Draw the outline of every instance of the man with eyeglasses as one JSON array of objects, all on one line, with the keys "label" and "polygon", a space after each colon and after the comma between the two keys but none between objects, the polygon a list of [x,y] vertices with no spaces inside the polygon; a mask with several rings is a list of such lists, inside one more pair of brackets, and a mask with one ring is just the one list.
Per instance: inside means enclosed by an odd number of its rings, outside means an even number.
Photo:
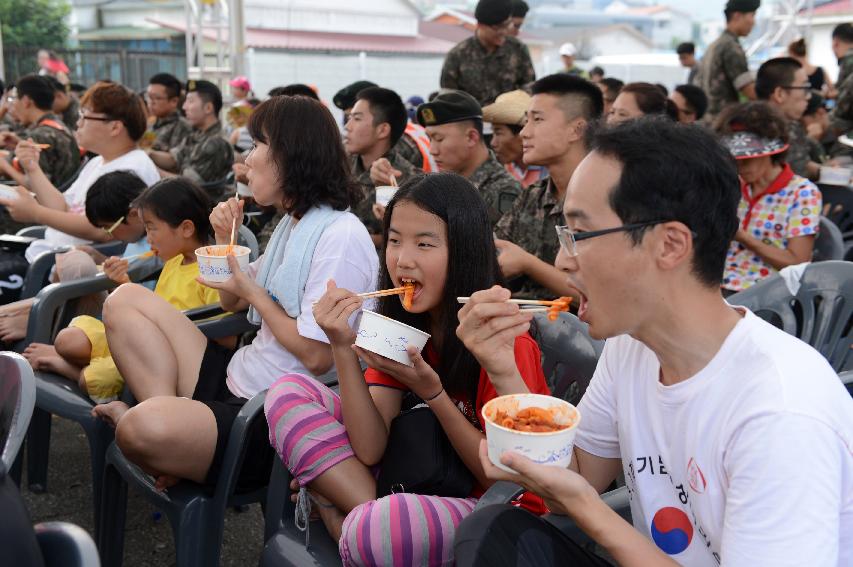
[{"label": "man with eyeglasses", "polygon": [[180,115],[178,108],[181,102],[181,92],[182,86],[176,77],[167,73],[158,73],[150,78],[146,93],[147,105],[150,114],[156,118],[154,124],[150,126],[143,139],[143,145],[149,145],[154,151],[168,151],[179,146],[192,133],[192,126]]},{"label": "man with eyeglasses", "polygon": [[440,85],[443,89],[461,90],[470,94],[483,106],[491,104],[500,94],[518,89],[535,80],[535,73],[527,46],[508,34],[512,23],[512,0],[479,0],[475,12],[477,25],[474,36],[462,41],[448,52],[441,72]]},{"label": "man with eyeglasses", "polygon": [[527,14],[529,10],[529,5],[523,0],[512,0],[511,25],[508,31],[508,34],[513,37],[518,37],[520,33],[520,30],[524,23]]},{"label": "man with eyeglasses", "polygon": [[810,145],[807,132],[801,120],[812,94],[811,88],[806,71],[797,60],[789,57],[781,57],[767,60],[759,69],[756,76],[755,90],[759,100],[765,101],[781,113],[788,123],[789,129],[789,148],[785,159],[795,174],[815,181],[819,178],[821,165],[810,159]]},{"label": "man with eyeglasses", "polygon": [[709,98],[709,106],[705,120],[709,124],[713,122],[713,118],[727,105],[739,102],[742,98],[752,100],[756,99],[753,76],[749,70],[745,53],[738,38],[749,36],[755,24],[755,14],[760,5],[760,0],[729,0],[725,6],[726,28],[720,37],[709,45],[701,61],[693,83],[702,88]]},{"label": "man with eyeglasses", "polygon": [[[504,452],[500,462],[519,474],[504,472],[489,461],[486,443],[481,443],[480,460],[488,479],[514,481],[543,498],[553,514],[567,515],[621,566],[850,566],[853,560],[853,401],[822,354],[748,311],[725,302],[719,289],[728,247],[738,227],[739,179],[729,153],[703,128],[644,118],[601,130],[591,140],[591,152],[572,176],[563,210],[566,225],[559,228],[562,248],[556,264],[581,297],[578,315],[594,338],[607,340],[592,379],[581,400],[572,462],[569,469],[534,463],[515,451]],[[465,519],[457,530],[454,549],[457,566],[607,566],[611,565],[543,518],[509,505],[484,506]],[[476,293],[460,312],[457,334],[493,381],[514,380],[517,373],[512,356],[514,337],[526,331],[532,316],[507,303],[509,292],[497,287]],[[624,476],[633,526],[608,507],[600,496],[622,472]]]}]

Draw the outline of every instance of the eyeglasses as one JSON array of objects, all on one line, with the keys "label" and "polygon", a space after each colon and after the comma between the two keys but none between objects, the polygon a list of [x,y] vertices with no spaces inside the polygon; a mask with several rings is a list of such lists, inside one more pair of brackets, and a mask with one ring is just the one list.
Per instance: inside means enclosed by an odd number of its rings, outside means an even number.
[{"label": "eyeglasses", "polygon": [[498,24],[488,25],[488,27],[496,31],[503,31],[511,29],[514,25],[513,22],[511,20]]},{"label": "eyeglasses", "polygon": [[798,86],[794,85],[790,86],[786,86],[780,87],[786,90],[803,90],[806,97],[809,100],[812,96],[812,88],[810,84],[807,85],[800,85]]},{"label": "eyeglasses", "polygon": [[113,237],[113,231],[117,229],[125,220],[126,216],[122,216],[121,218],[116,221],[113,225],[108,228],[103,228],[104,231],[111,237]]},{"label": "eyeglasses", "polygon": [[657,220],[628,224],[623,226],[595,231],[581,232],[577,233],[567,226],[557,226],[555,227],[561,247],[570,257],[577,257],[578,255],[576,244],[579,241],[617,232],[629,231],[638,229],[663,223],[670,221],[662,220]]},{"label": "eyeglasses", "polygon": [[111,117],[98,117],[87,115],[81,109],[78,114],[79,121],[99,121],[106,122],[118,120]]}]

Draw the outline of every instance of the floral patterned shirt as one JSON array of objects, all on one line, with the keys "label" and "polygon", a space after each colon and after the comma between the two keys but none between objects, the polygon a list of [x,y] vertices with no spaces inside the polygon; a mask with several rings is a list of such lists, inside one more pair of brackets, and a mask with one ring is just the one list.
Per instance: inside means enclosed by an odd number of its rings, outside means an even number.
[{"label": "floral patterned shirt", "polygon": [[[742,185],[742,197],[737,211],[741,222],[740,228],[746,231],[753,237],[765,243],[786,250],[790,238],[816,235],[819,229],[819,221],[822,205],[822,197],[819,189],[810,181],[793,173],[790,166],[786,165],[779,176],[759,195],[753,197],[747,184]],[[735,291],[747,289],[762,279],[776,273],[775,269],[753,252],[737,241],[732,241],[727,255],[722,287]]]}]

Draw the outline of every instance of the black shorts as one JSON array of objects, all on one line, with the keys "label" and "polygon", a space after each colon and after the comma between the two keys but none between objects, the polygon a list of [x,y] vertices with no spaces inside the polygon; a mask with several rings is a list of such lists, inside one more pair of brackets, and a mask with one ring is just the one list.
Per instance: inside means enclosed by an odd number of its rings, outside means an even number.
[{"label": "black shorts", "polygon": [[[203,358],[193,398],[209,407],[215,417],[217,428],[217,439],[214,457],[204,482],[205,487],[212,492],[215,487],[223,464],[224,455],[233,423],[240,410],[248,400],[232,394],[226,384],[227,368],[234,351],[209,340]],[[267,485],[273,462],[276,455],[269,442],[269,433],[265,416],[260,416],[252,423],[247,439],[247,448],[237,483],[237,492],[247,492]]]}]

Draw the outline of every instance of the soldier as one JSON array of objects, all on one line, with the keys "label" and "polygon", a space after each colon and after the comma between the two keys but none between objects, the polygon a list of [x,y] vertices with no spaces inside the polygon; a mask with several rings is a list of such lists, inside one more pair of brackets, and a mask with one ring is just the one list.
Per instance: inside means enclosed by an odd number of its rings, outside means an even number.
[{"label": "soldier", "polygon": [[440,170],[453,172],[465,177],[477,187],[486,204],[493,225],[508,211],[521,192],[521,185],[504,168],[487,148],[483,136],[483,119],[481,107],[471,95],[461,91],[449,91],[441,93],[432,101],[419,106],[417,112],[418,122],[425,127],[431,141],[431,152]]},{"label": "soldier", "polygon": [[836,106],[832,114],[831,121],[833,128],[838,135],[848,132],[853,126],[853,25],[845,23],[835,27],[832,34],[832,49],[838,59],[839,67],[838,79],[836,83],[838,91]]},{"label": "soldier", "polygon": [[143,141],[150,144],[151,149],[158,151],[168,151],[179,146],[192,133],[192,127],[180,114],[178,110],[181,100],[181,84],[176,77],[167,73],[160,73],[151,77],[147,90],[147,104],[150,115],[157,119],[145,134]]},{"label": "soldier", "polygon": [[344,144],[346,151],[350,154],[354,177],[364,192],[364,199],[354,207],[353,211],[367,227],[376,245],[382,245],[381,223],[372,210],[376,200],[375,185],[370,176],[371,167],[375,161],[381,158],[387,160],[390,166],[401,173],[400,178],[392,181],[389,177],[381,181],[382,186],[404,181],[420,171],[400,156],[395,149],[395,145],[403,134],[408,117],[402,100],[394,91],[378,87],[370,87],[360,91],[345,127]]},{"label": "soldier", "polygon": [[527,114],[527,122],[521,132],[524,150],[523,159],[526,164],[548,167],[549,177],[532,185],[522,193],[510,211],[501,218],[495,229],[496,243],[499,253],[498,259],[503,273],[518,298],[544,298],[577,294],[567,285],[565,275],[553,265],[560,247],[555,227],[563,225],[562,208],[568,184],[575,169],[587,154],[585,138],[588,125],[601,117],[603,106],[602,94],[597,86],[581,78],[563,73],[543,77],[532,85],[533,94]]},{"label": "soldier", "polygon": [[55,77],[45,76],[44,78],[53,86],[55,94],[52,110],[54,114],[60,117],[62,121],[72,132],[76,131],[80,112],[80,105],[78,99],[72,96],[69,91],[70,87],[61,83]]},{"label": "soldier", "polygon": [[739,42],[739,37],[747,37],[754,26],[756,12],[760,5],[760,0],[729,0],[724,11],[726,19],[726,29],[719,38],[709,45],[699,65],[699,70],[694,82],[704,90],[709,99],[709,105],[705,120],[709,124],[725,105],[739,102],[741,95],[750,100],[756,99],[753,77],[748,68],[745,53]]},{"label": "soldier", "polygon": [[445,89],[456,89],[469,93],[482,105],[490,104],[502,93],[519,89],[536,79],[528,48],[514,37],[508,37],[508,31],[512,23],[512,0],[479,0],[475,12],[477,25],[474,36],[462,41],[448,52],[441,73],[440,86]]},{"label": "soldier", "polygon": [[523,160],[523,145],[520,133],[526,122],[526,115],[531,97],[525,91],[517,90],[500,95],[493,104],[483,108],[484,121],[491,123],[493,132],[490,145],[496,157],[504,166],[507,171],[521,184],[524,189],[547,176],[547,169],[534,165],[527,166]]},{"label": "soldier", "polygon": [[[428,173],[438,170],[429,153],[429,140],[422,127],[407,120],[404,134],[397,142],[394,149],[400,157],[406,160],[416,168]],[[377,85],[369,81],[358,81],[341,89],[333,98],[334,105],[344,112],[344,125],[348,122],[350,114],[356,102],[356,98],[360,91]]]},{"label": "soldier", "polygon": [[[51,112],[54,96],[53,86],[43,77],[34,74],[22,77],[18,82],[10,97],[13,101],[10,108],[10,113],[14,119],[27,129],[17,134],[9,132],[2,134],[2,142],[7,150],[12,150],[23,140],[31,140],[36,143],[47,145],[40,154],[39,162],[42,170],[54,186],[60,187],[75,174],[80,164],[80,152],[72,132]],[[0,160],[0,168],[5,174],[14,179],[21,185],[27,185],[26,176],[6,160]]]},{"label": "soldier", "polygon": [[215,84],[204,80],[192,80],[187,83],[187,95],[183,107],[187,120],[194,130],[179,146],[168,151],[151,151],[149,155],[155,163],[166,175],[175,174],[187,177],[198,183],[210,183],[222,180],[230,173],[234,158],[234,152],[231,146],[222,136],[222,126],[218,116],[223,104],[221,91]]},{"label": "soldier", "polygon": [[529,5],[523,0],[512,0],[512,5],[511,14],[512,22],[508,32],[511,37],[519,37],[520,30],[524,23],[526,16],[529,11]]},{"label": "soldier", "polygon": [[806,130],[801,120],[812,94],[811,86],[805,69],[797,60],[789,57],[781,57],[768,60],[757,71],[755,88],[758,99],[766,102],[781,113],[787,122],[789,129],[789,147],[786,157],[787,162],[796,175],[817,181],[820,174],[820,164],[810,160],[811,147]]}]

